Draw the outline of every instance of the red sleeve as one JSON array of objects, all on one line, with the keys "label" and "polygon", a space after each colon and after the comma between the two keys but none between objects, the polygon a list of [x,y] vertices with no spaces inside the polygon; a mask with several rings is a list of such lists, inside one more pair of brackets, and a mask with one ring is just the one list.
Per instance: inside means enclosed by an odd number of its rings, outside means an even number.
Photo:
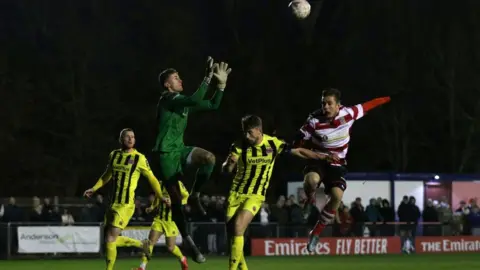
[{"label": "red sleeve", "polygon": [[366,102],[362,104],[361,103],[364,112],[368,112],[370,110],[386,103],[390,102],[391,98],[389,97],[379,97],[381,98],[376,98],[372,100]]}]

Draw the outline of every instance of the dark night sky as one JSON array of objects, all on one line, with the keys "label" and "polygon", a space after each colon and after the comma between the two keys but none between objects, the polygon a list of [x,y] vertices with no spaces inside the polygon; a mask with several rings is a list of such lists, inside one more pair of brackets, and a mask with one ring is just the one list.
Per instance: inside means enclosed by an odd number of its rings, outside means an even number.
[{"label": "dark night sky", "polygon": [[[229,62],[233,70],[220,110],[191,116],[185,142],[211,150],[221,162],[240,127],[239,118],[246,113],[256,113],[265,119],[266,129],[290,140],[310,112],[318,108],[322,87],[336,87],[343,91],[343,104],[352,105],[380,96],[393,95],[392,103],[377,109],[354,125],[349,158],[349,171],[365,171],[473,173],[479,171],[480,57],[480,0],[383,0],[328,0],[312,2],[313,12],[307,20],[299,22],[290,17],[286,0],[135,1],[28,1],[3,1],[0,5],[0,80],[2,119],[0,137],[3,143],[1,158],[3,171],[1,195],[21,195],[46,194],[75,195],[92,184],[106,166],[108,152],[116,147],[116,138],[121,127],[131,127],[136,130],[139,150],[149,155],[155,135],[155,109],[160,90],[156,77],[163,68],[173,67],[180,71],[187,93],[193,92],[203,78],[203,65],[207,55]],[[273,189],[282,189],[287,172],[301,172],[302,163],[284,160],[277,163]],[[229,186],[226,179],[218,179],[219,187],[210,189],[214,192]]]}]

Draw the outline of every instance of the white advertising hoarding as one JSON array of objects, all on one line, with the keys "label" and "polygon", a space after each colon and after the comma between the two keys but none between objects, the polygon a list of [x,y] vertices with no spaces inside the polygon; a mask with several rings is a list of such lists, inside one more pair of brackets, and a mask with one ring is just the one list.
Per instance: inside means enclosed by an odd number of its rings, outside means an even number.
[{"label": "white advertising hoarding", "polygon": [[18,252],[21,253],[96,253],[100,251],[100,227],[80,226],[21,226],[17,228],[18,232]]}]

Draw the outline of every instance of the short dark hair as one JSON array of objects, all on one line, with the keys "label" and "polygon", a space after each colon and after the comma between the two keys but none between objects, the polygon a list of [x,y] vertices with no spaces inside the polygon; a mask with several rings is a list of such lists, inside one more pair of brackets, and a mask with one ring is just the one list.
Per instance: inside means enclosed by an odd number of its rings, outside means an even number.
[{"label": "short dark hair", "polygon": [[337,102],[337,103],[340,102],[341,98],[341,93],[338,89],[334,88],[327,88],[322,91],[322,97],[333,96]]},{"label": "short dark hair", "polygon": [[247,115],[242,118],[242,127],[244,131],[254,128],[262,128],[262,120],[259,116],[253,115]]},{"label": "short dark hair", "polygon": [[165,86],[164,86],[167,79],[173,74],[178,73],[176,70],[172,68],[169,68],[164,70],[159,74],[158,79],[158,80],[162,88],[165,88]]},{"label": "short dark hair", "polygon": [[133,129],[129,128],[125,128],[121,130],[119,136],[118,141],[119,139],[120,144],[123,144],[123,139],[127,131],[128,132],[134,132]]}]

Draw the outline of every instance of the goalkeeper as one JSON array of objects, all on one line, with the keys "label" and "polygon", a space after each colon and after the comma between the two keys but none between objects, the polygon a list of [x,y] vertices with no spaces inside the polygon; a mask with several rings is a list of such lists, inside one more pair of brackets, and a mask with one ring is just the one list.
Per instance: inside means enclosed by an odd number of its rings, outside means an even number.
[{"label": "goalkeeper", "polygon": [[[200,190],[203,184],[208,181],[215,166],[215,156],[210,152],[199,147],[185,146],[183,139],[189,114],[200,111],[215,110],[220,106],[230,70],[228,64],[223,62],[214,64],[212,58],[208,56],[204,80],[195,93],[190,96],[183,95],[183,83],[178,72],[173,69],[166,69],[159,74],[159,81],[163,91],[158,102],[157,113],[158,130],[155,145],[153,151],[158,154],[161,173],[160,174],[171,199],[172,218],[177,225],[184,241],[189,245],[193,252],[193,260],[198,263],[204,263],[205,259],[196,246],[192,239],[188,234],[186,221],[182,206],[182,197],[178,182],[183,177],[183,168],[192,165],[198,168],[193,187],[191,197],[202,214],[207,214],[200,203]],[[208,100],[204,99],[212,78],[215,82],[216,90],[212,98]]]}]

